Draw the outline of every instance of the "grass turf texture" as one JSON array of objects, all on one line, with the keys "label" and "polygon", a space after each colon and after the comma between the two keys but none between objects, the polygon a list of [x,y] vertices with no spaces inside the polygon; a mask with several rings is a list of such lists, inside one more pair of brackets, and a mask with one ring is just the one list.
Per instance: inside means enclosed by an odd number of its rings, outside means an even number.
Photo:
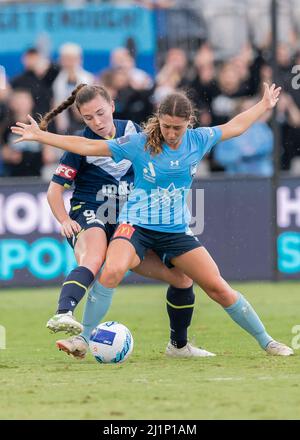
[{"label": "grass turf texture", "polygon": [[[234,324],[220,307],[197,290],[194,318],[189,334],[191,339],[195,336],[196,344],[216,353],[216,358],[180,359],[165,358],[164,351],[169,337],[168,318],[165,309],[165,288],[161,286],[142,286],[119,287],[106,320],[117,320],[128,326],[134,337],[135,345],[133,355],[122,365],[99,365],[90,354],[84,362],[76,360],[55,349],[55,340],[66,336],[62,333],[54,335],[48,333],[44,325],[55,309],[59,289],[3,290],[0,294],[0,324],[6,327],[7,350],[0,350],[0,419],[143,419],[147,420],[204,419],[300,419],[300,383],[299,378],[300,350],[296,351],[296,356],[287,358],[267,356],[259,347],[255,340]],[[299,311],[299,283],[263,284],[251,284],[233,286],[243,292],[262,318],[270,334],[279,340],[291,345],[293,325],[300,324]],[[81,316],[82,304],[76,313],[77,318]]]}]

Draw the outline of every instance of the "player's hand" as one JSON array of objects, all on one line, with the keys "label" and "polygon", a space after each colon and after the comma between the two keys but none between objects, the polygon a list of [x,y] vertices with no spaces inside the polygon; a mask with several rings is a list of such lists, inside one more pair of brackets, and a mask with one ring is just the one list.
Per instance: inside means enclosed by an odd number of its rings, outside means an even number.
[{"label": "player's hand", "polygon": [[267,110],[273,109],[276,105],[279,100],[279,96],[281,91],[281,87],[277,87],[274,83],[270,86],[265,82],[264,83],[264,94],[262,100],[265,104]]},{"label": "player's hand", "polygon": [[69,238],[73,237],[72,236],[77,234],[81,231],[81,227],[77,222],[73,220],[69,217],[61,223],[61,232],[62,236]]},{"label": "player's hand", "polygon": [[21,122],[16,122],[16,126],[12,126],[11,129],[12,133],[19,135],[21,137],[14,141],[14,143],[16,143],[21,142],[26,140],[29,141],[38,141],[39,139],[39,135],[41,132],[37,123],[29,114],[28,117],[30,124],[26,124]]}]

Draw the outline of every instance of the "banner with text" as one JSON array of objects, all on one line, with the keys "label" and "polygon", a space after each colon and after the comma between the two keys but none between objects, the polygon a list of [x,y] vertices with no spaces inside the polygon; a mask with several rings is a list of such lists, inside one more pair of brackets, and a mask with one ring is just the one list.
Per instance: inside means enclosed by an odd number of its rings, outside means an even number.
[{"label": "banner with text", "polygon": [[[109,54],[114,48],[125,46],[129,40],[135,47],[138,57],[142,60],[142,64],[148,63],[148,70],[153,68],[155,48],[155,23],[152,11],[140,7],[99,5],[88,4],[81,7],[77,6],[34,4],[25,3],[10,5],[2,5],[0,11],[0,33],[1,37],[0,50],[0,64],[4,66],[9,77],[17,72],[14,63],[23,51],[30,47],[35,46],[48,53],[56,54],[60,45],[66,42],[72,42],[80,44],[84,52],[85,58],[85,67],[94,72],[103,66],[103,61],[107,62]],[[17,67],[20,68],[20,59]]]},{"label": "banner with text", "polygon": [[[190,205],[192,217],[191,227],[194,232],[209,251],[219,266],[223,276],[229,280],[271,280],[273,275],[273,261],[272,254],[273,246],[272,229],[271,180],[262,178],[247,180],[231,178],[221,179],[197,180],[190,195]],[[0,184],[0,286],[40,286],[60,283],[76,264],[72,249],[60,233],[60,226],[54,218],[48,205],[46,195],[47,185],[20,182],[20,185]],[[300,179],[282,179],[278,192],[278,216],[277,220],[280,231],[278,238],[278,269],[281,279],[300,279]],[[133,274],[125,282],[149,281]],[[66,205],[71,194],[66,193]]]}]

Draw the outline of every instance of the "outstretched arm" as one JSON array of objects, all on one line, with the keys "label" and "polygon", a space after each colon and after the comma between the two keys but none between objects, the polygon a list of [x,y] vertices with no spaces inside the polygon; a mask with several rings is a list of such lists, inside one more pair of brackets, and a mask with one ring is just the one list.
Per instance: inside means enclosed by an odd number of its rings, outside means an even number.
[{"label": "outstretched arm", "polygon": [[16,126],[11,127],[11,131],[15,134],[21,135],[20,136],[15,143],[21,142],[25,140],[30,141],[35,141],[51,145],[58,148],[85,156],[112,156],[111,152],[106,142],[101,140],[93,140],[77,136],[67,136],[54,134],[40,130],[35,120],[29,115],[28,116],[30,124],[25,124],[17,121]]},{"label": "outstretched arm", "polygon": [[274,83],[270,88],[267,83],[264,83],[264,89],[265,87],[263,98],[255,105],[246,111],[242,112],[232,119],[227,123],[219,126],[222,132],[222,136],[221,140],[226,140],[239,135],[243,133],[266,112],[271,109],[275,107],[279,99],[281,87],[276,88]]}]

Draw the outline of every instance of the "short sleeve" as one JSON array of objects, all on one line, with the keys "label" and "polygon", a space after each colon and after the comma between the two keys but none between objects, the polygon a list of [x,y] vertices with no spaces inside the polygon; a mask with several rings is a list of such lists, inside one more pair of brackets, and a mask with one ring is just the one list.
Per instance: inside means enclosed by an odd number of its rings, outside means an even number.
[{"label": "short sleeve", "polygon": [[139,149],[141,148],[141,144],[143,140],[142,134],[133,134],[131,135],[126,135],[116,139],[112,140],[106,141],[112,154],[112,158],[117,163],[124,159],[126,159],[133,162],[138,153]]},{"label": "short sleeve", "polygon": [[194,129],[193,132],[196,137],[197,145],[199,149],[200,156],[202,157],[210,151],[214,145],[215,145],[220,141],[222,136],[222,132],[220,128],[218,127],[199,127],[201,128]]},{"label": "short sleeve", "polygon": [[72,184],[76,177],[84,158],[80,155],[68,152],[65,152],[61,158],[58,166],[54,174],[53,173],[52,181],[61,185],[68,189]]}]

